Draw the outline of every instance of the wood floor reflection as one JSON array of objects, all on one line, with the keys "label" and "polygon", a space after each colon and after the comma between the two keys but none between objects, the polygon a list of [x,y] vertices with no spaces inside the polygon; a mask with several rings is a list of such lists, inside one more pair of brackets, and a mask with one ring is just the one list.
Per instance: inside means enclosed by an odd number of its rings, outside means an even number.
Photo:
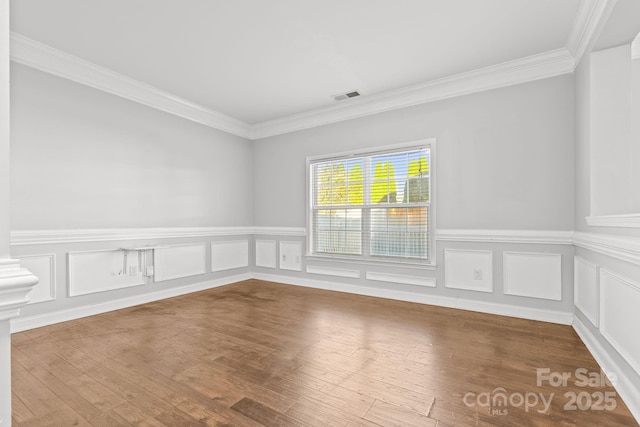
[{"label": "wood floor reflection", "polygon": [[[192,426],[548,426],[633,426],[637,424],[613,388],[576,385],[575,370],[582,368],[594,376],[600,369],[571,327],[545,323],[251,280],[232,285],[20,333],[13,335],[13,426]],[[537,368],[553,373],[572,372],[566,385],[537,384]],[[599,410],[594,406],[600,394],[614,399],[615,410]],[[584,409],[569,410],[573,394]],[[586,394],[592,403],[586,408]]]}]

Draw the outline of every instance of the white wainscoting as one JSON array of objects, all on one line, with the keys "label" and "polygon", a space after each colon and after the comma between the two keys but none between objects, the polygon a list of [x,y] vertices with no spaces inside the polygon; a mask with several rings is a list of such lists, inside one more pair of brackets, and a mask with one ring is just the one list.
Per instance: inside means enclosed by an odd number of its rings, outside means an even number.
[{"label": "white wainscoting", "polygon": [[504,281],[504,294],[560,301],[562,297],[562,258],[560,254],[542,253],[504,252],[503,257]]},{"label": "white wainscoting", "polygon": [[445,287],[449,288],[469,290],[484,292],[493,292],[493,251],[475,250],[444,249],[445,269]]},{"label": "white wainscoting", "polygon": [[599,327],[599,311],[600,297],[598,277],[598,266],[592,263],[587,261],[577,255],[574,259],[574,304],[589,320],[594,326]]},{"label": "white wainscoting", "polygon": [[249,240],[230,240],[232,241],[211,242],[211,271],[215,272],[247,267],[249,266]]},{"label": "white wainscoting", "polygon": [[[95,250],[97,251],[68,252],[68,266],[69,296],[71,297],[99,292],[112,290],[141,285],[145,284],[145,279],[142,273],[139,254],[131,251],[127,257],[127,271],[124,271],[124,263],[125,251],[119,250]],[[135,275],[128,275],[133,271]]]},{"label": "white wainscoting", "polygon": [[56,285],[55,254],[45,254],[43,255],[27,255],[20,257],[20,261],[21,267],[28,269],[33,274],[38,277],[39,281],[28,294],[29,300],[28,304],[32,304],[54,300],[55,299]]},{"label": "white wainscoting", "polygon": [[276,240],[255,240],[255,263],[256,267],[270,268],[275,269],[277,264],[276,245]]},{"label": "white wainscoting", "polygon": [[600,288],[601,292],[600,309],[600,332],[636,371],[640,375],[640,342],[638,330],[640,323],[640,284],[602,268],[600,268]]},{"label": "white wainscoting", "polygon": [[205,274],[206,270],[206,247],[204,243],[176,245],[154,249],[154,281],[158,282]]},{"label": "white wainscoting", "polygon": [[436,282],[434,278],[430,278],[417,276],[413,276],[393,274],[377,272],[366,272],[366,279],[376,281],[391,283],[395,283],[408,285],[430,287],[436,287]]},{"label": "white wainscoting", "polygon": [[582,248],[608,256],[617,259],[637,265],[640,265],[640,238],[636,237],[622,236],[595,233],[575,232],[573,238],[573,244],[578,247]]},{"label": "white wainscoting", "polygon": [[350,278],[360,278],[360,271],[352,269],[344,269],[324,267],[311,266],[307,266],[306,271],[307,273],[314,274],[332,276]]},{"label": "white wainscoting", "polygon": [[301,271],[302,269],[302,245],[300,242],[288,241],[280,241],[280,261],[279,265],[280,269],[284,270]]}]

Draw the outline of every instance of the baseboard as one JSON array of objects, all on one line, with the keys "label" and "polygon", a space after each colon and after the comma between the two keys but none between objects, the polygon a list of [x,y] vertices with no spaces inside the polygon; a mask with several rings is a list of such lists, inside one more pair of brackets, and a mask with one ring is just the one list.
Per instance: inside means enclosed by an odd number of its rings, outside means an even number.
[{"label": "baseboard", "polygon": [[268,281],[333,291],[405,301],[492,314],[567,325],[571,325],[573,321],[573,313],[558,311],[554,311],[504,304],[479,301],[435,295],[429,295],[418,293],[347,284],[330,281],[315,280],[296,277],[258,273],[253,272],[253,278]]},{"label": "baseboard", "polygon": [[574,318],[573,327],[576,332],[605,374],[612,373],[618,373],[615,388],[619,395],[625,403],[636,420],[640,423],[640,384],[635,384],[624,375],[618,375],[622,371],[618,363],[612,358],[607,350],[598,340],[586,325],[576,316]]},{"label": "baseboard", "polygon": [[196,283],[184,286],[156,291],[130,297],[89,305],[85,305],[38,315],[28,316],[20,316],[11,320],[11,333],[19,332],[72,320],[130,307],[155,301],[187,294],[230,284],[250,279],[253,277],[250,273],[246,273],[213,280]]}]

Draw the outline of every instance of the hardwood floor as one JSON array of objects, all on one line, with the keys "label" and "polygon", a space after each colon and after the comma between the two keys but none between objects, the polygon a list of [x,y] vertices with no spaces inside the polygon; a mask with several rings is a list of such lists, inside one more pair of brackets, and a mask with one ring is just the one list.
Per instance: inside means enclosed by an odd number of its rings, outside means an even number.
[{"label": "hardwood floor", "polygon": [[[251,280],[228,286],[42,328],[13,335],[13,422],[15,426],[200,426],[637,426],[625,405],[610,386],[601,387],[576,385],[576,369],[583,368],[595,375],[599,368],[571,327],[451,309],[344,294]],[[571,372],[566,386],[537,385],[537,368],[548,368],[550,373]],[[503,391],[508,398],[505,406],[486,406]],[[587,409],[587,403],[612,406],[611,397],[617,406],[612,410]],[[578,397],[575,411],[564,409],[571,397],[570,392]],[[607,392],[609,401],[596,401]],[[547,412],[541,399],[551,402]]]}]

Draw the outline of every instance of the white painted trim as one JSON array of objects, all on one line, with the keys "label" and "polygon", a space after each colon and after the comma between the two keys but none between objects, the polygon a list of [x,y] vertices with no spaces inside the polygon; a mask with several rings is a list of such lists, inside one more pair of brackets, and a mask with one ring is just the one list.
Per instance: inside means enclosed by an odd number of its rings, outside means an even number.
[{"label": "white painted trim", "polygon": [[631,47],[631,56],[632,60],[636,59],[640,59],[640,32],[634,39],[632,42]]},{"label": "white painted trim", "polygon": [[15,62],[109,93],[245,138],[258,139],[392,110],[546,78],[573,72],[576,64],[567,48],[562,48],[475,70],[369,96],[360,97],[347,104],[339,104],[252,125],[235,118],[207,108],[157,88],[64,52],[16,33],[11,33],[11,59]]},{"label": "white painted trim", "polygon": [[358,270],[333,268],[312,266],[306,266],[306,272],[312,274],[324,275],[340,277],[351,278],[360,278],[360,271]]},{"label": "white painted trim", "polygon": [[[236,240],[216,241],[210,243],[211,263],[211,271],[212,273],[240,268],[245,268],[250,266],[250,255],[249,240],[241,239]],[[240,257],[229,264],[220,266],[220,264],[216,261],[215,257],[217,253],[214,248],[227,246],[227,250],[223,252],[223,257],[226,257],[232,253],[230,246],[236,246],[236,248],[241,245],[241,259]]]},{"label": "white painted trim", "polygon": [[[479,292],[492,293],[494,290],[493,265],[493,250],[478,250],[462,249],[444,248],[444,265],[445,287],[451,289],[469,290]],[[488,255],[488,265],[485,265],[487,277],[478,281],[477,285],[484,285],[474,287],[466,283],[455,282],[452,278],[454,275],[454,269],[451,265],[453,261],[449,258],[449,254],[457,254],[465,254]]]},{"label": "white painted trim", "polygon": [[634,264],[640,265],[640,238],[635,238],[595,233],[575,232],[573,240],[575,246],[605,255],[614,258]]},{"label": "white painted trim", "polygon": [[[228,227],[156,228],[114,229],[77,229],[55,230],[19,230],[11,232],[11,246],[111,241],[202,237],[254,235],[259,236],[275,236],[306,237],[306,227],[261,227],[247,226],[245,227]],[[436,240],[493,243],[552,244],[572,244],[572,231],[506,230],[436,230]]]},{"label": "white painted trim", "polygon": [[255,226],[251,228],[252,234],[256,235],[275,236],[283,236],[302,237],[306,237],[306,227],[275,227]]},{"label": "white painted trim", "polygon": [[26,245],[34,245],[112,241],[131,240],[158,239],[205,237],[250,235],[254,234],[254,227],[225,227],[159,228],[103,229],[77,229],[55,230],[20,230],[11,232],[11,246]]},{"label": "white painted trim", "polygon": [[366,272],[366,279],[369,280],[385,282],[402,284],[425,287],[436,287],[436,279],[434,278],[414,276],[402,275],[385,273],[377,272]]},{"label": "white painted trim", "polygon": [[[505,295],[510,295],[531,298],[558,301],[562,301],[562,255],[554,253],[541,253],[523,252],[503,251],[503,287]],[[532,293],[522,293],[510,288],[511,281],[509,275],[508,263],[509,258],[524,258],[522,257],[539,258],[548,258],[558,262],[558,285],[555,289],[558,294],[550,295],[535,295]],[[532,288],[539,290],[539,286],[534,285]]]},{"label": "white painted trim", "polygon": [[49,282],[50,280],[49,298],[38,301],[34,301],[30,300],[28,304],[37,304],[52,301],[56,299],[56,291],[57,287],[56,274],[56,255],[52,253],[45,254],[35,254],[23,255],[18,258],[21,260],[35,258],[49,258]]},{"label": "white painted trim", "polygon": [[[596,327],[599,327],[600,309],[599,304],[600,296],[599,271],[599,266],[579,256],[574,256],[574,306],[579,309],[582,314]],[[592,269],[594,274],[593,277],[595,284],[597,300],[596,302],[598,306],[595,314],[581,304],[579,299],[580,295],[578,284],[578,273],[581,264],[587,268]]]},{"label": "white painted trim", "polygon": [[[82,229],[60,230],[20,230],[11,232],[11,246],[18,246],[79,243],[114,241],[215,237],[224,236],[280,236],[305,238],[307,229],[303,227],[246,227],[143,228],[131,229]],[[490,243],[543,244],[572,245],[640,265],[640,238],[635,238],[596,233],[560,231],[515,230],[436,230],[436,241],[447,241]],[[433,266],[415,266],[421,269],[433,269]],[[343,261],[339,259],[329,259],[333,262]]]},{"label": "white painted trim", "polygon": [[15,62],[113,94],[244,138],[259,139],[402,108],[570,73],[574,71],[576,66],[600,33],[617,0],[586,0],[581,2],[566,47],[406,87],[356,99],[347,104],[339,104],[252,125],[230,116],[204,107],[172,94],[59,50],[16,33],[11,33],[11,59]]},{"label": "white painted trim", "polygon": [[[255,239],[254,250],[255,255],[254,258],[254,263],[256,268],[266,268],[275,269],[277,266],[277,241],[275,240]],[[263,245],[263,248],[267,248],[268,251],[266,259],[260,259],[266,254],[258,248]]]},{"label": "white painted trim", "polygon": [[[136,282],[115,284],[105,287],[97,287],[84,291],[79,291],[74,288],[74,283],[77,283],[77,278],[74,272],[74,266],[78,261],[79,257],[89,254],[108,253],[120,252],[124,256],[126,252],[116,248],[111,249],[106,249],[79,251],[71,251],[67,253],[67,297],[72,298],[79,297],[92,294],[112,291],[129,288],[142,286],[147,284],[147,278],[141,270],[140,276],[122,276],[128,278],[136,278]],[[143,265],[138,265],[139,270]]]},{"label": "white painted trim", "polygon": [[254,273],[252,278],[273,282],[333,291],[411,302],[467,310],[491,314],[569,325],[573,322],[573,313],[551,310],[472,300],[437,295],[378,288],[317,280],[313,280],[296,277],[258,273]]},{"label": "white painted trim", "polygon": [[[207,258],[206,243],[202,242],[197,242],[195,243],[190,243],[175,245],[168,245],[153,251],[153,278],[152,276],[153,283],[158,283],[178,279],[206,274],[206,262]],[[196,271],[190,271],[186,273],[177,274],[177,273],[162,275],[162,267],[159,267],[163,251],[179,248],[185,248],[188,247],[199,247],[202,251],[201,265],[201,269],[197,269]],[[174,256],[172,261],[176,262],[178,258]],[[145,266],[141,266],[141,268],[147,268],[146,264]]]},{"label": "white painted trim", "polygon": [[21,308],[28,303],[29,299],[26,295],[31,291],[32,287],[38,283],[38,278],[26,269],[20,267],[19,260],[13,259],[0,259],[0,322],[14,318],[19,315]]},{"label": "white painted trim", "polygon": [[616,390],[625,403],[636,420],[640,423],[640,383],[636,382],[624,375],[619,374],[624,371],[591,331],[581,320],[578,316],[574,316],[573,327],[576,332],[605,374],[609,375],[612,374],[616,376],[617,380],[614,386]]},{"label": "white painted trim", "polygon": [[477,229],[473,230],[459,229],[438,229],[436,232],[436,240],[441,241],[457,241],[468,242],[491,243],[543,244],[572,245],[573,231],[562,231],[548,230],[544,231],[532,230],[493,230]]},{"label": "white painted trim", "polygon": [[584,54],[589,51],[599,36],[611,13],[617,1],[618,0],[581,0],[572,29],[567,41],[567,49],[573,57],[575,61],[575,67],[579,64]]},{"label": "white painted trim", "polygon": [[[298,271],[302,271],[302,262],[303,256],[302,243],[299,241],[292,241],[280,240],[279,245],[279,257],[278,268],[282,270]],[[289,260],[285,259],[288,254],[296,257],[294,261]],[[287,246],[291,252],[292,253],[288,253]]]},{"label": "white painted trim", "polygon": [[567,49],[562,48],[515,60],[418,84],[373,95],[354,98],[348,103],[339,104],[257,124],[252,127],[251,139],[255,140],[305,129],[393,110],[513,85],[570,73],[574,71],[575,61]]},{"label": "white painted trim", "polygon": [[[606,299],[606,293],[609,289],[604,285],[602,276],[607,275],[615,280],[639,293],[640,293],[640,284],[622,276],[600,267],[600,278],[599,280],[601,284],[600,293],[600,323],[599,327],[600,333],[640,376],[640,361],[633,357],[626,349],[609,331],[607,327],[607,313],[608,305]],[[619,310],[619,307],[609,307],[613,310]]]},{"label": "white painted trim", "polygon": [[251,275],[248,273],[202,282],[179,287],[167,289],[101,303],[76,307],[39,315],[20,317],[11,321],[11,332],[14,333],[45,326],[121,309],[164,299],[200,291],[230,284],[251,279]]},{"label": "white painted trim", "polygon": [[235,118],[204,107],[157,88],[64,52],[16,33],[11,33],[11,60],[18,63],[109,93],[125,98],[156,109],[217,129],[245,138],[249,138],[251,133],[249,124]]},{"label": "white painted trim", "polygon": [[594,216],[586,217],[587,224],[590,226],[609,227],[639,228],[640,228],[640,213],[635,214],[610,215],[602,216]]}]

